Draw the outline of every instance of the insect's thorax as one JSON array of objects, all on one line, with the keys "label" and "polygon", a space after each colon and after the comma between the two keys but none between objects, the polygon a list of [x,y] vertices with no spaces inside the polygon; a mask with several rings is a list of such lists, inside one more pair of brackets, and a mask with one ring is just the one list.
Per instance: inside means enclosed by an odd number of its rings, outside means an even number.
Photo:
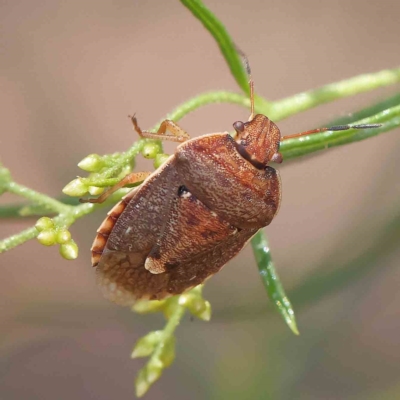
[{"label": "insect's thorax", "polygon": [[238,150],[234,140],[227,132],[202,136],[184,143],[178,147],[175,160],[177,173],[185,186],[201,201],[208,207],[233,225],[239,228],[260,228],[269,224],[278,210],[280,201],[280,179],[277,171],[270,167],[257,168],[242,156]]}]

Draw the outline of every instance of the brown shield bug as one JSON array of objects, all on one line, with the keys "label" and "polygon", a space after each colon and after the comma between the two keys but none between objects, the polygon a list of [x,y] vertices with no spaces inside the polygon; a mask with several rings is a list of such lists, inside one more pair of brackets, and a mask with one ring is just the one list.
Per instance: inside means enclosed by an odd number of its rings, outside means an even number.
[{"label": "brown shield bug", "polygon": [[152,173],[132,173],[97,199],[81,200],[100,204],[113,192],[125,185],[144,181],[141,185],[133,189],[110,211],[98,230],[92,248],[92,263],[97,269],[98,284],[107,298],[121,305],[130,305],[139,299],[160,299],[181,293],[200,284],[217,272],[238,253],[258,230],[270,224],[277,213],[281,202],[281,184],[278,172],[267,164],[271,162],[281,163],[280,141],[290,138],[330,130],[338,130],[372,128],[378,125],[349,125],[317,129],[293,135],[282,137],[278,126],[264,115],[254,115],[254,90],[247,59],[245,61],[250,79],[251,114],[247,122],[236,121],[233,125],[237,135],[233,138],[228,132],[208,134],[191,139],[188,134],[172,121],[164,120],[156,134],[141,130],[135,117],[131,117],[134,128],[141,137],[181,142],[172,156],[157,170]]}]

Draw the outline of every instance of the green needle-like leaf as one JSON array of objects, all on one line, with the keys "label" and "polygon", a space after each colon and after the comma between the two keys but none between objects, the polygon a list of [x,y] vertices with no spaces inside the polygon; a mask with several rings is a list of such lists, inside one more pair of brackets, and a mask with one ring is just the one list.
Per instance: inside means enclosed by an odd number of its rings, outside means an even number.
[{"label": "green needle-like leaf", "polygon": [[355,142],[392,130],[400,125],[400,106],[393,107],[366,118],[352,122],[352,124],[382,124],[380,128],[365,129],[359,130],[355,129],[351,129],[344,131],[328,131],[298,138],[290,139],[282,142],[281,151],[285,160],[313,153],[317,151]]},{"label": "green needle-like leaf", "polygon": [[223,25],[209,9],[204,5],[202,1],[196,0],[181,0],[182,4],[186,6],[211,34],[217,43],[231,71],[231,72],[239,86],[245,93],[249,93],[248,77],[241,60],[238,54],[234,43]]},{"label": "green needle-like leaf", "polygon": [[342,125],[350,124],[354,121],[364,119],[396,106],[400,106],[400,93],[373,104],[370,106],[354,112],[348,115],[339,118],[335,118],[333,121],[329,122],[326,126]]},{"label": "green needle-like leaf", "polygon": [[256,260],[260,275],[269,297],[283,318],[294,334],[298,335],[299,333],[297,326],[293,309],[291,304],[285,292],[273,265],[271,254],[265,234],[261,229],[252,239],[251,243]]},{"label": "green needle-like leaf", "polygon": [[[230,69],[232,74],[240,88],[248,95],[249,93],[249,77],[244,67],[241,56],[238,53],[238,49],[222,23],[203,3],[202,1],[196,0],[180,0],[204,26],[211,34],[217,43]],[[263,110],[264,114],[269,114],[271,103],[259,96],[255,95],[255,105],[257,109]]]}]

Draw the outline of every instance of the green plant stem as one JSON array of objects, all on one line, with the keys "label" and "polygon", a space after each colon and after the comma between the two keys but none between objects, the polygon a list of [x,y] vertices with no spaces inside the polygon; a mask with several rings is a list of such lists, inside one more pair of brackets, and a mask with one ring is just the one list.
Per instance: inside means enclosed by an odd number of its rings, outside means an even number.
[{"label": "green plant stem", "polygon": [[400,126],[400,105],[383,111],[364,119],[352,123],[357,124],[371,124],[380,123],[384,124],[380,128],[366,129],[360,130],[352,129],[345,131],[328,131],[317,134],[284,141],[281,145],[281,152],[286,160],[301,156],[310,154],[317,151],[337,146],[356,142],[392,130],[396,127]]},{"label": "green plant stem", "polygon": [[[53,219],[55,224],[60,227],[68,227],[74,223],[78,219],[85,215],[91,213],[93,209],[99,207],[96,205],[87,203],[75,207],[71,206],[66,206],[65,210]],[[27,241],[36,237],[39,233],[35,227],[31,227],[17,234],[11,236],[1,241],[0,242],[0,253],[10,250],[15,247]]]},{"label": "green plant stem", "polygon": [[34,238],[38,235],[38,232],[35,227],[30,227],[18,233],[0,241],[0,253],[10,250],[15,247],[24,243],[29,240],[33,239]]},{"label": "green plant stem", "polygon": [[[48,216],[54,214],[54,211],[49,211],[47,207],[36,204],[22,203],[24,204],[6,204],[0,207],[0,219],[10,218],[25,218],[30,217],[34,218],[38,216]],[[67,196],[59,196],[61,197],[54,199],[68,206],[76,206],[80,205],[79,200],[75,198]]]},{"label": "green plant stem", "polygon": [[163,344],[167,342],[173,335],[176,329],[180,323],[182,318],[185,313],[186,309],[184,306],[178,304],[178,299],[176,299],[176,305],[175,303],[173,311],[169,317],[166,325],[163,330],[163,339],[160,343],[156,348],[152,356],[153,357],[158,358],[162,350]]},{"label": "green plant stem", "polygon": [[121,156],[117,159],[115,161],[114,165],[102,174],[102,179],[115,177],[120,171],[123,167],[132,162],[133,159],[140,153],[143,148],[144,144],[150,140],[145,139],[141,140],[135,142],[129,150],[121,154]]},{"label": "green plant stem", "polygon": [[400,68],[388,70],[383,70],[375,73],[365,74],[341,81],[326,85],[316,89],[297,94],[273,103],[271,108],[270,115],[271,119],[280,120],[290,116],[312,108],[322,104],[353,95],[400,82]]},{"label": "green plant stem", "polygon": [[232,92],[226,91],[215,91],[201,94],[191,99],[175,108],[175,109],[164,118],[157,123],[151,130],[156,132],[158,128],[163,120],[170,119],[174,121],[178,121],[191,112],[203,106],[211,104],[220,103],[224,103],[237,104],[246,108],[250,108],[250,101],[249,97],[244,95]]},{"label": "green plant stem", "polygon": [[331,126],[351,124],[355,120],[360,120],[371,116],[396,106],[400,105],[400,93],[373,104],[370,106],[336,118],[325,125],[326,126]]},{"label": "green plant stem", "polygon": [[[185,306],[179,304],[179,296],[174,297],[169,300],[171,302],[169,306],[171,310],[166,325],[162,331],[157,331],[157,333],[161,333],[148,361],[145,366],[140,371],[135,383],[137,397],[141,397],[148,391],[151,386],[159,377],[164,369],[169,366],[175,356],[175,352],[174,333],[182,318],[186,310]],[[171,342],[173,347],[172,354],[169,355],[169,360],[165,360],[165,352],[171,344]]]},{"label": "green plant stem", "polygon": [[[319,88],[292,96],[272,103],[265,107],[256,104],[256,112],[266,115],[274,121],[278,121],[312,108],[324,103],[331,102],[342,98],[351,96],[385,86],[400,82],[400,69],[392,69],[352,78],[323,86]],[[156,131],[163,120],[167,118],[177,122],[188,114],[203,106],[215,103],[224,103],[237,104],[250,109],[250,101],[247,96],[227,91],[216,91],[201,94],[189,100],[176,108],[152,128],[152,131]],[[337,84],[338,89],[334,90]],[[367,81],[371,78],[371,82]]]},{"label": "green plant stem", "polygon": [[64,212],[68,210],[69,206],[66,205],[48,196],[38,192],[12,181],[7,184],[7,191],[30,200],[36,204],[41,206],[49,211],[60,213]]}]

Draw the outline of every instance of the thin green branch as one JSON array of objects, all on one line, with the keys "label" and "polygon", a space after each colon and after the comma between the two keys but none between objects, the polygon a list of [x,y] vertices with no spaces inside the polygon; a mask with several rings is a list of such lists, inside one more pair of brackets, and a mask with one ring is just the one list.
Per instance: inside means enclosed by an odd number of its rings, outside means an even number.
[{"label": "thin green branch", "polygon": [[131,358],[146,357],[150,357],[147,363],[140,371],[135,383],[137,396],[140,397],[144,395],[150,387],[160,376],[163,370],[171,364],[175,357],[175,338],[174,334],[177,327],[185,314],[186,309],[194,316],[204,321],[209,321],[211,316],[211,304],[202,297],[202,284],[187,292],[170,298],[158,301],[147,301],[143,300],[135,303],[131,310],[141,313],[158,312],[163,312],[167,319],[164,329],[151,332],[138,340],[134,347]]},{"label": "thin green branch", "polygon": [[122,168],[131,163],[134,159],[141,151],[144,145],[149,140],[145,139],[141,140],[135,142],[129,150],[121,154],[119,158],[116,159],[114,165],[106,170],[102,175],[102,179],[108,178],[112,178],[116,176],[120,172]]},{"label": "thin green branch", "polygon": [[373,90],[382,87],[398,83],[400,82],[400,68],[389,70],[383,70],[376,73],[364,74],[345,80],[326,85],[322,87],[309,91],[297,94],[293,96],[274,102],[270,111],[270,118],[278,121],[287,117],[312,108],[325,103],[364,92]]},{"label": "thin green branch", "polygon": [[[42,216],[46,216],[54,214],[54,212],[47,210],[49,209],[40,205],[34,204],[22,203],[24,204],[7,204],[0,207],[0,219],[11,218],[21,218]],[[67,196],[61,196],[58,198],[56,200],[68,206],[76,206],[80,205],[79,200],[75,198]]]},{"label": "thin green branch", "polygon": [[0,253],[10,250],[15,247],[24,243],[29,240],[34,239],[38,234],[38,230],[34,227],[30,227],[18,233],[0,241]]},{"label": "thin green branch", "polygon": [[[66,206],[66,209],[56,217],[53,220],[55,225],[59,227],[68,227],[74,223],[78,219],[92,212],[97,206],[93,204],[82,204],[76,207],[70,206]],[[0,253],[8,251],[25,242],[38,236],[39,232],[35,227],[30,227],[30,228],[9,237],[1,241],[0,242]]]},{"label": "thin green branch", "polygon": [[141,397],[148,391],[151,386],[161,375],[164,369],[172,363],[175,357],[175,338],[174,333],[180,322],[187,308],[178,304],[179,295],[170,300],[175,304],[171,305],[173,309],[163,330],[152,332],[139,340],[132,354],[134,358],[146,355],[146,349],[151,351],[150,359],[140,371],[135,382],[136,393],[137,397]]},{"label": "thin green branch", "polygon": [[[266,115],[271,119],[275,121],[281,120],[324,103],[334,101],[341,98],[355,95],[381,87],[400,82],[400,69],[394,69],[392,70],[385,70],[326,85],[322,87],[306,92],[302,93],[271,103],[267,107],[256,103],[256,112]],[[177,122],[190,113],[201,107],[211,104],[220,103],[237,104],[246,108],[250,108],[250,101],[248,96],[227,91],[216,91],[201,94],[176,107],[174,110],[156,124],[151,130],[156,131],[163,120],[167,118]],[[368,84],[366,77],[371,78],[371,84]],[[333,89],[338,85],[338,90]]]},{"label": "thin green branch", "polygon": [[375,103],[365,108],[353,112],[337,118],[324,125],[327,126],[343,125],[350,124],[356,120],[361,120],[396,106],[400,105],[400,93]]},{"label": "thin green branch", "polygon": [[151,130],[156,131],[162,122],[166,119],[170,119],[176,122],[182,119],[183,117],[197,109],[206,105],[218,103],[237,104],[246,108],[250,108],[250,101],[249,97],[242,94],[235,93],[227,91],[215,91],[201,94],[185,102],[177,107],[170,113],[164,118],[157,123]]},{"label": "thin green branch", "polygon": [[48,196],[38,192],[12,181],[7,184],[7,191],[30,200],[34,203],[52,212],[61,213],[67,211],[69,206],[66,205]]},{"label": "thin green branch", "polygon": [[352,129],[345,131],[329,131],[321,133],[284,141],[281,146],[281,152],[286,160],[305,155],[321,150],[346,144],[352,143],[366,139],[394,129],[400,125],[400,105],[380,112],[372,116],[353,122],[355,125],[362,124],[372,124],[381,123],[383,127],[363,130]]}]

